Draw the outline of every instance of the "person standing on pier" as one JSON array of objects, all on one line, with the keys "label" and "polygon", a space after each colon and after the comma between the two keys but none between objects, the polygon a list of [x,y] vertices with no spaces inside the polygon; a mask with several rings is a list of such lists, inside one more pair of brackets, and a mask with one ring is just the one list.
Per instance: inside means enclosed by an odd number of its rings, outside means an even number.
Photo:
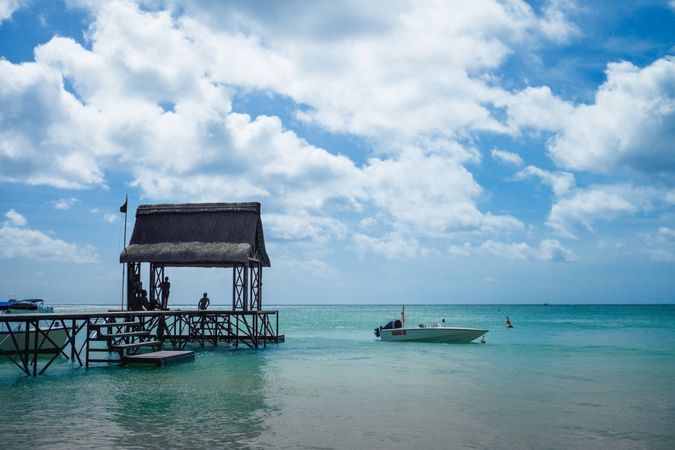
[{"label": "person standing on pier", "polygon": [[170,293],[170,286],[169,277],[165,277],[163,282],[160,283],[161,293],[161,309],[165,310],[168,309],[168,300]]},{"label": "person standing on pier", "polygon": [[203,295],[203,297],[199,300],[198,305],[198,309],[201,310],[206,310],[208,307],[210,303],[210,299],[208,297],[206,291]]}]

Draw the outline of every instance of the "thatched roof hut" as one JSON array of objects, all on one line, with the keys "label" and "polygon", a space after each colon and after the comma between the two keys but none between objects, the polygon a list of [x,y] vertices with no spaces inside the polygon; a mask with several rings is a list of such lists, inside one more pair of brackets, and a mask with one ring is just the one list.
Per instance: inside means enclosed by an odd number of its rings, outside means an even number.
[{"label": "thatched roof hut", "polygon": [[130,243],[120,255],[120,263],[136,263],[147,262],[169,266],[214,267],[230,267],[240,264],[247,264],[252,260],[260,261],[262,266],[269,267],[271,263],[266,252],[260,210],[260,203],[219,203],[144,205],[139,206],[136,212],[136,219]]}]

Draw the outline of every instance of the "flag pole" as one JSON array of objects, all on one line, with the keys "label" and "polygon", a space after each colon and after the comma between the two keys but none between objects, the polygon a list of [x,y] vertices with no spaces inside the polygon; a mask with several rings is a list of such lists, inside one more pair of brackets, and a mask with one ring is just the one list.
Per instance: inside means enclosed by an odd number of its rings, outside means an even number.
[{"label": "flag pole", "polygon": [[[126,245],[127,223],[128,197],[129,196],[125,194],[125,203],[120,209],[121,212],[124,212],[125,217],[124,228],[124,233],[123,248],[126,253]],[[122,278],[121,301],[121,310],[124,310],[124,291],[125,291],[124,287],[125,283],[124,284],[125,279],[124,274],[125,276],[125,264],[122,264]]]}]

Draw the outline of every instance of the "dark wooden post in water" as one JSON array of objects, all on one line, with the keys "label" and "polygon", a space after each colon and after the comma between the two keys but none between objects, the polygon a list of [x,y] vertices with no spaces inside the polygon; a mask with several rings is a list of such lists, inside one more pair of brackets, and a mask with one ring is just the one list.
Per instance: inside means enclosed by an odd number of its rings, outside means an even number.
[{"label": "dark wooden post in water", "polygon": [[261,262],[256,260],[252,260],[250,267],[250,310],[262,310],[262,266]]},{"label": "dark wooden post in water", "polygon": [[160,302],[162,297],[162,291],[161,284],[164,279],[164,264],[160,264],[150,263],[150,303],[155,304]]},{"label": "dark wooden post in water", "polygon": [[233,287],[232,310],[239,310],[248,311],[248,276],[247,266],[243,264],[237,264],[233,266]]},{"label": "dark wooden post in water", "polygon": [[131,310],[135,304],[135,300],[136,286],[139,286],[141,281],[141,262],[127,262],[127,310]]}]

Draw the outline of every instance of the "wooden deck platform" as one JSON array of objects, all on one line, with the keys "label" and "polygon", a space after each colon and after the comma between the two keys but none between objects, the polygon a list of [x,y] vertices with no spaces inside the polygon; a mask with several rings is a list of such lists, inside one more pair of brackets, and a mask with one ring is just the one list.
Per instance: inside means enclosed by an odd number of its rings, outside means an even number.
[{"label": "wooden deck platform", "polygon": [[[277,310],[223,310],[217,309],[205,311],[190,309],[139,311],[108,311],[24,314],[0,314],[0,326],[14,331],[4,343],[12,344],[0,349],[0,360],[8,359],[27,375],[41,375],[58,359],[65,359],[88,368],[91,363],[118,363],[143,362],[163,365],[161,357],[158,362],[138,350],[149,347],[158,351],[164,348],[172,352],[186,351],[188,346],[210,347],[224,344],[237,348],[242,345],[252,349],[256,349],[284,341],[284,335],[279,333],[279,316]],[[57,350],[48,358],[37,358],[49,347]],[[56,328],[63,329],[65,334],[57,339],[50,331]],[[19,330],[31,330],[27,334]]]},{"label": "wooden deck platform", "polygon": [[121,364],[150,364],[163,367],[169,364],[194,360],[194,351],[155,351],[157,352],[152,352],[126,356],[122,357]]}]

